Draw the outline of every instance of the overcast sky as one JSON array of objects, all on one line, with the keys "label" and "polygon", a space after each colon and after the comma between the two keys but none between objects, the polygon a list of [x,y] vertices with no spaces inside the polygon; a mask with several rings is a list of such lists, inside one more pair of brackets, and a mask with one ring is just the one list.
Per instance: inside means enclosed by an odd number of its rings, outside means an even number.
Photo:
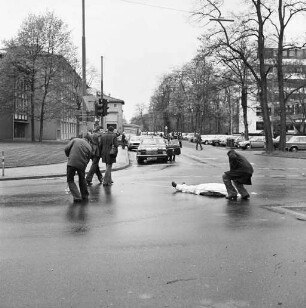
[{"label": "overcast sky", "polygon": [[[198,43],[197,37],[202,33],[201,27],[195,23],[191,23],[189,11],[193,10],[197,0],[85,0],[86,10],[86,52],[87,64],[95,66],[100,75],[101,55],[104,59],[104,93],[125,101],[124,111],[125,117],[129,121],[136,111],[136,105],[142,103],[148,104],[161,76],[170,72],[175,68],[179,68],[193,58],[196,54]],[[29,13],[44,13],[48,10],[52,11],[67,24],[72,33],[74,43],[78,48],[81,59],[82,29],[82,0],[6,0],[1,2],[0,25],[1,32],[0,40],[11,38],[15,36],[23,21]],[[225,0],[232,9],[239,0]],[[101,87],[99,79],[96,87]]]}]

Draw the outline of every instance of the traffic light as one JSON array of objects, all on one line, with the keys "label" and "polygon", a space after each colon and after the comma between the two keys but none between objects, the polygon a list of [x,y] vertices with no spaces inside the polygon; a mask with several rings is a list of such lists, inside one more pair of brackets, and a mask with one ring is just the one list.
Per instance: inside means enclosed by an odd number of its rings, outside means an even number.
[{"label": "traffic light", "polygon": [[103,99],[102,102],[102,116],[106,116],[108,113],[107,109],[108,110],[109,109],[108,105],[108,101],[107,99]]},{"label": "traffic light", "polygon": [[103,104],[101,99],[100,98],[98,102],[95,102],[95,114],[98,118],[99,117],[103,115]]}]

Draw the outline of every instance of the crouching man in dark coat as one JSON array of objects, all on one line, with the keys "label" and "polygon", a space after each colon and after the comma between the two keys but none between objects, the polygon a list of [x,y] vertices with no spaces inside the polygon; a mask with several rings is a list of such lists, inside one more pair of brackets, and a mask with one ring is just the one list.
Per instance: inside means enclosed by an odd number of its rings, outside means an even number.
[{"label": "crouching man in dark coat", "polygon": [[248,199],[250,196],[246,189],[245,189],[244,185],[252,185],[251,179],[253,172],[253,168],[252,166],[245,157],[239,154],[235,150],[230,150],[227,154],[229,158],[230,171],[225,172],[223,175],[223,181],[226,187],[228,194],[227,199],[233,200],[237,200],[237,190],[242,199]]},{"label": "crouching man in dark coat", "polygon": [[[72,139],[69,143],[65,148],[65,153],[68,158],[67,167],[67,182],[71,193],[74,199],[74,202],[79,202],[88,198],[88,191],[86,182],[85,177],[85,170],[88,163],[90,159],[92,150],[91,146],[89,142],[90,136],[88,135],[83,138],[85,139],[77,138]],[[80,192],[74,181],[75,172],[78,174]]]}]

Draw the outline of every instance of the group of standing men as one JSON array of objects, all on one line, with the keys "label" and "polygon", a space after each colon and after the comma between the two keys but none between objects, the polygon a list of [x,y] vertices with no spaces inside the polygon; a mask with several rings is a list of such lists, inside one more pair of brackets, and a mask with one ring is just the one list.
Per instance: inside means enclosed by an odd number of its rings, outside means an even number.
[{"label": "group of standing men", "polygon": [[[83,200],[87,200],[89,193],[87,187],[88,185],[92,185],[92,180],[95,173],[99,181],[99,182],[105,186],[113,185],[113,182],[111,173],[112,169],[112,164],[116,162],[116,158],[118,150],[118,143],[117,136],[114,132],[114,128],[111,125],[108,129],[107,133],[101,133],[98,127],[93,133],[94,134],[89,133],[83,138],[73,138],[65,148],[65,153],[68,158],[67,167],[67,181],[69,189],[75,202],[80,202]],[[102,158],[102,162],[106,164],[106,170],[104,176],[102,174],[99,167],[100,158]],[[91,158],[92,160],[92,165],[86,177],[85,176],[85,170]],[[79,190],[74,181],[74,177],[77,172],[79,180]]]}]

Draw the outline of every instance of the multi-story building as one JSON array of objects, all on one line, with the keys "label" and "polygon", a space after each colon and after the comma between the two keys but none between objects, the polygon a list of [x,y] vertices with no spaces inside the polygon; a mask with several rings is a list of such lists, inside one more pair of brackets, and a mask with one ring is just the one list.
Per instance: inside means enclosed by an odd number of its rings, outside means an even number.
[{"label": "multi-story building", "polygon": [[[38,140],[40,133],[40,115],[42,95],[46,94],[44,109],[45,115],[43,122],[43,140],[62,140],[69,139],[76,136],[79,131],[78,125],[79,125],[76,115],[77,109],[82,105],[81,86],[82,82],[80,77],[63,56],[51,55],[58,62],[56,73],[50,80],[49,91],[44,93],[45,85],[41,83],[42,78],[38,70],[34,86],[35,88],[35,101],[32,105],[35,103],[34,117],[32,117],[33,111],[31,107],[31,100],[34,94],[29,83],[24,76],[16,70],[8,76],[5,90],[1,89],[0,110],[0,140],[32,140],[32,125],[34,122],[34,128],[35,140]],[[4,49],[0,54],[0,61],[6,56],[7,52]],[[43,55],[40,57],[46,57],[50,55]]]},{"label": "multi-story building", "polygon": [[[286,101],[286,113],[287,133],[305,133],[306,103],[306,48],[302,49],[285,49],[283,53],[284,90],[287,97],[290,92],[291,94]],[[277,48],[266,48],[265,51],[266,65],[270,67],[270,71],[268,77],[269,108],[271,116],[270,116],[272,128],[271,128],[274,135],[279,135],[279,123],[280,119],[279,114],[278,87],[276,62],[277,52]],[[261,133],[263,130],[263,122],[261,110],[259,103],[255,100],[249,99],[248,106],[248,117],[249,133]],[[244,130],[242,121],[240,121],[240,132]]]}]

